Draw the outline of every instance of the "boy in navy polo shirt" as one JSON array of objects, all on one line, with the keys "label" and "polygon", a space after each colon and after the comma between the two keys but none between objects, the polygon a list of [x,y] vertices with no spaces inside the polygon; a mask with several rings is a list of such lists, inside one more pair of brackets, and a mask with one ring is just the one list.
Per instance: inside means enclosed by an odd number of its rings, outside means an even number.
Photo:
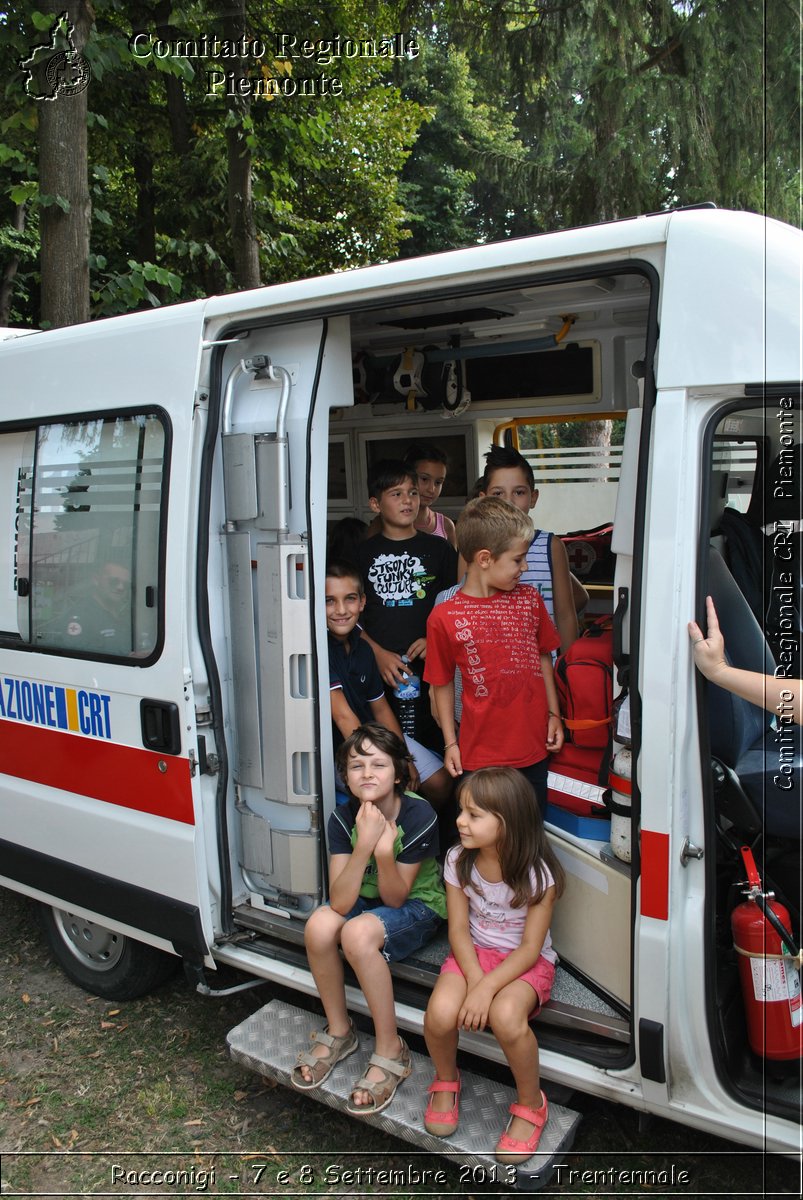
[{"label": "boy in navy polo shirt", "polygon": [[[373,721],[402,737],[402,731],[387,698],[372,649],[360,633],[357,624],[366,602],[361,576],[355,567],[343,561],[334,561],[327,564],[325,588],[330,678],[330,698],[335,748],[362,724]],[[413,761],[411,787],[418,789],[437,808],[451,796],[452,781],[440,757],[408,736],[405,740]]]}]

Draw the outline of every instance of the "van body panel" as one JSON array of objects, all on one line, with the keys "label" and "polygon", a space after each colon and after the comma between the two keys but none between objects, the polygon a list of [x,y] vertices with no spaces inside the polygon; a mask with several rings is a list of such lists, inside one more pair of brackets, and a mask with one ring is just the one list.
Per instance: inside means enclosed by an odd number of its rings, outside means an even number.
[{"label": "van body panel", "polygon": [[666,269],[661,290],[661,330],[656,377],[657,388],[721,386],[739,386],[773,380],[790,382],[801,379],[801,303],[799,290],[803,257],[803,233],[772,219],[756,220],[754,214],[699,211],[674,214],[669,222]]}]

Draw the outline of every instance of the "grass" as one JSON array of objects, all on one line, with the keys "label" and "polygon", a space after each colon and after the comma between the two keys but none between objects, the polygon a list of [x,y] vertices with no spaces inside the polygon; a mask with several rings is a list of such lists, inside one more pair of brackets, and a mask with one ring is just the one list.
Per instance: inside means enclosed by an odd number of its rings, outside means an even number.
[{"label": "grass", "polygon": [[[467,1175],[443,1159],[413,1153],[413,1148],[290,1090],[254,1075],[230,1060],[225,1045],[226,1032],[276,993],[267,986],[220,1000],[198,997],[179,976],[152,995],[133,1002],[113,1003],[92,997],[70,984],[52,962],[28,902],[0,890],[0,1140],[2,1195],[31,1197],[197,1195],[345,1195],[381,1193],[408,1196],[500,1193],[500,1185]],[[800,1171],[791,1160],[745,1152],[737,1146],[656,1118],[643,1128],[635,1111],[580,1094],[571,1103],[585,1114],[560,1184],[552,1183],[540,1195],[660,1195],[731,1196],[800,1195]],[[672,1170],[688,1170],[689,1184],[665,1189],[659,1184],[583,1179],[581,1172]],[[392,1178],[408,1181],[413,1170],[443,1173],[443,1182],[395,1186],[349,1179],[347,1172],[368,1166],[397,1173]],[[183,1182],[144,1183],[126,1171],[181,1171]]]}]

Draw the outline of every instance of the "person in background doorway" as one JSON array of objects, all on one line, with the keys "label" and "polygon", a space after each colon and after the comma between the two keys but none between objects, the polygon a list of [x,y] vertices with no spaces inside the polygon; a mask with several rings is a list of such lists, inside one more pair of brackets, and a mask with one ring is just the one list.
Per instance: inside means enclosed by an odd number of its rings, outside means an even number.
[{"label": "person in background doorway", "polygon": [[132,628],[132,589],[130,568],[122,562],[111,560],[97,566],[92,573],[90,590],[68,602],[53,627],[52,643],[69,650],[90,651],[100,654],[130,655],[133,649]]},{"label": "person in background doorway", "polygon": [[414,442],[406,449],[404,461],[415,473],[418,484],[420,506],[415,528],[422,532],[430,533],[448,540],[453,547],[457,546],[455,526],[452,520],[432,507],[440,498],[447,474],[448,466],[448,457],[443,450],[433,444]]}]

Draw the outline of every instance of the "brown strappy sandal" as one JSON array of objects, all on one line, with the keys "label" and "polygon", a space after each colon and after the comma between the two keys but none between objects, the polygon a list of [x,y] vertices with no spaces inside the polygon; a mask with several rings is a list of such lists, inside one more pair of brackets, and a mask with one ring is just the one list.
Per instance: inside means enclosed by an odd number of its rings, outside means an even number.
[{"label": "brown strappy sandal", "polygon": [[[346,1110],[351,1115],[368,1115],[380,1112],[390,1104],[400,1083],[412,1073],[411,1052],[403,1039],[399,1037],[401,1048],[399,1055],[392,1059],[374,1053],[370,1057],[367,1070],[373,1065],[383,1071],[384,1078],[377,1081],[368,1080],[365,1075],[356,1082],[352,1088]],[[354,1093],[362,1090],[369,1092],[374,1103],[357,1106],[353,1104]]]},{"label": "brown strappy sandal", "polygon": [[[349,1020],[349,1033],[339,1036],[333,1036],[328,1033],[328,1025],[324,1031],[313,1031],[310,1036],[310,1042],[322,1044],[328,1048],[329,1054],[325,1056],[317,1056],[309,1051],[300,1051],[291,1074],[291,1082],[298,1090],[309,1090],[319,1087],[328,1077],[335,1065],[357,1050],[359,1043],[353,1023]],[[303,1065],[309,1069],[313,1077],[309,1080],[305,1079],[300,1069]]]}]

